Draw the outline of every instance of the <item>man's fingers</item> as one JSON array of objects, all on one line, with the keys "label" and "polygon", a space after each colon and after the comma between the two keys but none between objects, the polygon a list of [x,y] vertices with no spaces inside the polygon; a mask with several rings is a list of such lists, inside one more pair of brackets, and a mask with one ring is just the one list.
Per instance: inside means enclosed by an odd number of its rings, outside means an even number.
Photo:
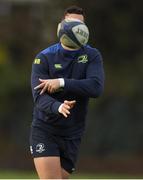
[{"label": "man's fingers", "polygon": [[47,89],[48,87],[48,92],[51,93],[52,93],[56,90],[55,89],[52,84],[49,83]]},{"label": "man's fingers", "polygon": [[70,113],[66,108],[62,107],[62,111],[61,112],[64,116],[65,117],[67,118]]},{"label": "man's fingers", "polygon": [[69,101],[65,100],[64,103],[65,104],[69,106],[71,107],[69,108],[73,108],[76,102],[75,100],[71,101]]},{"label": "man's fingers", "polygon": [[66,113],[64,112],[61,113],[64,115],[65,119],[66,118],[68,117]]},{"label": "man's fingers", "polygon": [[40,95],[44,93],[46,91],[50,92],[48,93],[52,93],[56,92],[56,91],[59,87],[59,80],[55,79],[51,80],[52,79],[43,79],[39,78],[39,80],[41,83],[41,84],[35,87],[34,90],[42,88],[40,89],[42,89],[40,93]]},{"label": "man's fingers", "polygon": [[45,83],[41,83],[41,84],[35,87],[34,86],[34,90],[36,90],[40,88],[44,87]]},{"label": "man's fingers", "polygon": [[50,84],[48,84],[47,88],[48,92],[50,92],[51,88]]},{"label": "man's fingers", "polygon": [[73,107],[76,103],[76,101],[74,100],[72,101],[70,101],[69,104],[71,104]]},{"label": "man's fingers", "polygon": [[50,93],[54,93],[55,91],[55,89],[50,87],[48,91]]},{"label": "man's fingers", "polygon": [[67,105],[63,104],[61,113],[65,116],[63,117],[66,117],[67,118],[70,113],[69,109],[71,108]]},{"label": "man's fingers", "polygon": [[70,108],[70,106],[66,104],[64,104],[63,107],[69,110]]},{"label": "man's fingers", "polygon": [[65,100],[64,103],[69,104],[75,104],[77,102],[75,100],[69,101]]},{"label": "man's fingers", "polygon": [[67,105],[63,103],[64,104],[61,104],[58,110],[60,114],[61,113],[66,119],[70,113],[69,109],[71,108]]},{"label": "man's fingers", "polygon": [[41,82],[45,82],[49,80],[47,79],[43,79],[39,78],[40,83]]},{"label": "man's fingers", "polygon": [[70,114],[69,110],[68,110],[64,107],[62,107],[62,111],[67,114]]},{"label": "man's fingers", "polygon": [[42,90],[41,89],[40,95],[44,93],[47,89],[48,84],[45,84],[45,85]]},{"label": "man's fingers", "polygon": [[[39,80],[41,83],[48,84],[47,86],[47,90],[49,93],[53,93],[54,92],[60,88],[60,84],[58,79],[43,79],[39,78]],[[43,91],[42,92],[43,94]]]},{"label": "man's fingers", "polygon": [[69,104],[69,101],[65,100],[64,103]]}]

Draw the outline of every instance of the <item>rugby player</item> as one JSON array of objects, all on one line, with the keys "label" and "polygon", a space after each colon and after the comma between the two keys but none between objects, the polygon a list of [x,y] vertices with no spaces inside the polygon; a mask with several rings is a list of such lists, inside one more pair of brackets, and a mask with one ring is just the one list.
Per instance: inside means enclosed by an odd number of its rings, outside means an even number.
[{"label": "rugby player", "polygon": [[[30,138],[30,149],[38,175],[40,179],[67,179],[75,169],[75,164],[77,160],[80,145],[82,136],[85,129],[85,122],[89,98],[97,98],[102,94],[104,87],[104,76],[103,63],[101,53],[97,49],[87,45],[80,48],[72,49],[59,42],[59,43],[53,45],[40,52],[35,59],[32,66],[31,83],[34,102],[34,108],[33,119]],[[85,17],[82,8],[74,6],[65,9],[64,19],[69,18],[77,19],[84,22]]]}]

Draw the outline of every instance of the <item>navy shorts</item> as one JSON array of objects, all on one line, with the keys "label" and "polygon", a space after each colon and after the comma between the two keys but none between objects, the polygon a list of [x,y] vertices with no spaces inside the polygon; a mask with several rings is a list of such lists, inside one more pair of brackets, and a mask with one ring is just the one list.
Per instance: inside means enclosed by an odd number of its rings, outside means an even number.
[{"label": "navy shorts", "polygon": [[72,173],[75,169],[75,162],[76,164],[79,148],[81,142],[81,138],[80,137],[72,139],[68,138],[60,137],[62,136],[53,135],[44,130],[37,127],[33,127],[31,128],[30,143],[30,150],[33,157],[34,158],[39,157],[58,156],[60,157],[61,164],[62,168],[66,170],[67,172]]}]

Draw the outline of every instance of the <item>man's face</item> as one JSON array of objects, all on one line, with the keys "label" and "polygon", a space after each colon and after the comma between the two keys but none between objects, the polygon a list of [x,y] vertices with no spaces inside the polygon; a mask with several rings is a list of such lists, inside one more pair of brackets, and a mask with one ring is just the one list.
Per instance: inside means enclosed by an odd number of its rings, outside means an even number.
[{"label": "man's face", "polygon": [[65,16],[65,20],[67,18],[72,18],[77,19],[84,22],[84,16],[80,14],[71,14],[67,13]]}]

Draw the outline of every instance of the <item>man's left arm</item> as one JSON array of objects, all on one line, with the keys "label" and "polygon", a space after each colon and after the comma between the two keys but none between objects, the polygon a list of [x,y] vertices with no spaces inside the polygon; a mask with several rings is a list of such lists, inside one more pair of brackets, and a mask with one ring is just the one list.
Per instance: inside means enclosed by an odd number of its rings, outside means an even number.
[{"label": "man's left arm", "polygon": [[75,79],[64,79],[65,83],[64,86],[64,90],[70,92],[75,93],[81,96],[92,97],[96,98],[97,97],[101,95],[104,89],[104,73],[102,57],[100,53],[98,51],[98,54],[89,62],[86,73],[86,79],[77,80]]}]

